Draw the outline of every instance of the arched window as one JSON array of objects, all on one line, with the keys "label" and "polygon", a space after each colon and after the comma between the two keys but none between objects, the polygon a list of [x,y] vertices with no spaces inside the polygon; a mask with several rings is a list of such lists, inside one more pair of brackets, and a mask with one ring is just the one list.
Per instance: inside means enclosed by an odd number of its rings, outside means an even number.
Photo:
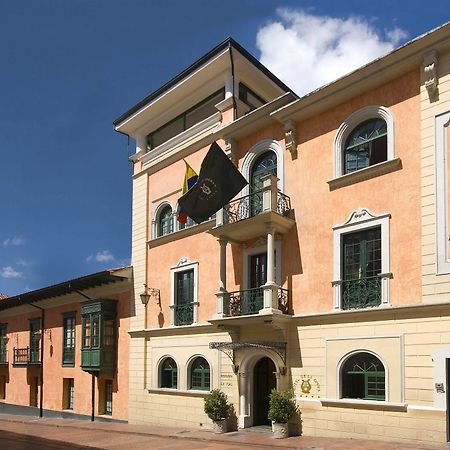
[{"label": "arched window", "polygon": [[160,211],[158,215],[157,226],[157,235],[158,237],[166,235],[173,232],[173,218],[172,209],[170,205],[165,205]]},{"label": "arched window", "polygon": [[381,118],[374,118],[366,121],[358,125],[349,135],[345,143],[343,155],[344,175],[387,160],[387,126],[386,121]]},{"label": "arched window", "polygon": [[[344,120],[338,129],[334,141],[334,177],[338,178],[348,174],[356,174],[346,179],[353,182],[367,179],[368,175],[367,170],[361,174],[357,174],[359,170],[378,165],[368,176],[377,176],[397,169],[400,160],[395,157],[394,144],[394,117],[390,110],[382,106],[376,105],[370,105],[354,112]],[[345,186],[345,181],[341,180],[335,187]],[[383,162],[390,163],[383,166]]]},{"label": "arched window", "polygon": [[178,371],[177,366],[173,358],[168,357],[163,360],[161,365],[160,372],[160,387],[162,388],[177,389],[177,373]]},{"label": "arched window", "polygon": [[197,390],[210,390],[210,367],[208,363],[205,358],[201,357],[197,357],[191,364],[190,373],[190,388]]},{"label": "arched window", "polygon": [[259,214],[262,210],[262,193],[260,192],[263,186],[262,179],[265,175],[270,174],[277,176],[277,157],[274,151],[267,151],[256,158],[255,162],[252,166],[250,176],[250,211],[252,216]]},{"label": "arched window", "polygon": [[366,352],[359,352],[349,357],[344,363],[341,370],[342,390],[342,398],[349,398],[369,400],[376,400],[383,401],[386,399],[385,388],[385,369],[383,363],[373,354]]}]

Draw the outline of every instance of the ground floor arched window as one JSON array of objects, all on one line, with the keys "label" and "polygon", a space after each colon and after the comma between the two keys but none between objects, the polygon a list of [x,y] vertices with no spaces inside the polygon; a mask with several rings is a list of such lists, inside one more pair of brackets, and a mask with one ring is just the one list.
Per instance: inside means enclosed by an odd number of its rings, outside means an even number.
[{"label": "ground floor arched window", "polygon": [[386,399],[385,382],[385,368],[382,362],[373,354],[366,352],[359,352],[350,356],[344,363],[341,370],[342,398],[347,398],[384,401]]}]

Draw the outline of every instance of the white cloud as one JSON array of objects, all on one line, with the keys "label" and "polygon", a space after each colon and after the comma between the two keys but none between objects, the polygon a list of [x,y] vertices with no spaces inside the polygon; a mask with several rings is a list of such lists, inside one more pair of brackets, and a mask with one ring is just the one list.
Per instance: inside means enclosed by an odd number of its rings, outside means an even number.
[{"label": "white cloud", "polygon": [[303,95],[346,74],[359,67],[391,51],[403,40],[407,37],[407,33],[398,27],[382,32],[377,31],[373,25],[364,18],[353,16],[346,19],[312,14],[303,10],[285,9],[279,8],[277,12],[279,20],[273,21],[260,28],[257,34],[257,46],[261,53],[260,61],[299,95]]},{"label": "white cloud", "polygon": [[20,258],[16,260],[16,265],[22,267],[29,267],[33,265],[33,262],[31,261]]},{"label": "white cloud", "polygon": [[89,255],[86,259],[87,262],[95,261],[98,262],[108,262],[115,261],[115,259],[112,253],[108,250],[101,250],[103,251],[99,251],[94,255]]},{"label": "white cloud", "polygon": [[25,244],[25,240],[24,239],[20,237],[15,236],[11,238],[8,238],[2,242],[2,246],[4,247],[13,246],[20,246]]},{"label": "white cloud", "polygon": [[0,272],[0,276],[4,278],[22,278],[23,276],[23,274],[22,273],[17,271],[11,266],[6,266],[2,268]]}]

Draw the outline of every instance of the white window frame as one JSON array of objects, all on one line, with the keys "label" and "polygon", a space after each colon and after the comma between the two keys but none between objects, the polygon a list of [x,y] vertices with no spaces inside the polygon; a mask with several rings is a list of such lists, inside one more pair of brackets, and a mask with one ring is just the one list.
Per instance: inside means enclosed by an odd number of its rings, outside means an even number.
[{"label": "white window frame", "polygon": [[[388,161],[395,159],[394,119],[393,114],[385,107],[378,105],[370,105],[356,111],[346,118],[339,128],[336,134],[333,145],[334,151],[334,178],[345,176],[350,176],[355,173],[366,170],[372,167],[384,164]],[[387,127],[387,157],[386,161],[377,164],[348,174],[344,174],[343,157],[346,141],[351,132],[360,124],[367,120],[379,118],[385,120]]]},{"label": "white window frame", "polygon": [[449,233],[448,206],[449,195],[448,194],[448,159],[449,155],[448,140],[449,136],[448,131],[450,123],[450,111],[435,117],[435,134],[436,156],[436,270],[438,275],[450,273],[450,256],[448,246]]},{"label": "white window frame", "polygon": [[[176,391],[180,390],[180,366],[174,356],[169,354],[164,354],[166,355],[161,356],[158,361],[155,368],[156,368],[156,376],[154,379],[156,380],[156,384],[155,388],[159,390]],[[162,381],[162,366],[166,359],[167,359],[170,358],[175,362],[177,369],[177,387],[175,388],[163,388],[161,387]]]},{"label": "white window frame", "polygon": [[[280,192],[284,192],[284,153],[282,148],[278,141],[270,139],[266,139],[255,144],[246,154],[242,163],[241,172],[245,179],[250,182],[250,177],[252,168],[257,158],[262,154],[269,151],[273,151],[276,155],[277,159],[277,176],[278,180],[277,185]],[[241,197],[249,195],[250,191],[250,186],[248,183],[241,192]]]},{"label": "white window frame", "polygon": [[361,401],[373,402],[374,401],[381,403],[385,402],[389,402],[389,378],[388,367],[386,361],[378,354],[371,350],[365,349],[358,349],[350,352],[343,356],[338,363],[336,370],[336,376],[337,381],[336,385],[338,388],[338,399],[351,401],[358,399],[348,398],[343,398],[343,375],[342,371],[345,364],[349,358],[360,353],[368,353],[374,356],[383,364],[385,375],[385,400],[371,400],[361,399]]},{"label": "white window frame", "polygon": [[186,382],[186,390],[190,391],[191,392],[209,392],[204,390],[193,389],[191,385],[192,371],[192,365],[195,360],[199,357],[200,357],[206,360],[209,366],[210,374],[210,391],[213,387],[213,373],[211,361],[204,355],[202,354],[194,354],[187,360],[186,367],[186,372],[185,376]]},{"label": "white window frame", "polygon": [[[193,280],[194,284],[193,295],[193,325],[198,323],[198,269],[199,263],[191,261],[187,257],[182,257],[179,261],[176,266],[170,268],[170,279],[171,291],[169,309],[170,307],[170,325],[172,326],[181,327],[175,325],[175,302],[176,290],[175,279],[177,273],[186,271],[193,270]],[[190,324],[185,326],[191,326]]]},{"label": "white window frame", "polygon": [[379,276],[381,279],[381,302],[380,306],[390,306],[389,283],[392,276],[390,269],[390,242],[389,223],[391,215],[387,213],[376,215],[372,213],[366,208],[359,208],[352,212],[345,223],[333,227],[333,245],[334,249],[333,268],[333,279],[332,283],[333,291],[333,310],[341,310],[342,261],[342,235],[379,226],[381,227],[381,258],[382,267]]}]

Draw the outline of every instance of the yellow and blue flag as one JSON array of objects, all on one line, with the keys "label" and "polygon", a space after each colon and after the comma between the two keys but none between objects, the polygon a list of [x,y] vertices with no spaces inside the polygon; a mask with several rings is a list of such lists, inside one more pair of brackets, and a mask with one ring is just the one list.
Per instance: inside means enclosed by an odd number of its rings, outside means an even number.
[{"label": "yellow and blue flag", "polygon": [[[185,160],[186,169],[185,173],[182,191],[183,196],[186,193],[194,186],[198,179],[198,175]],[[188,215],[179,207],[178,208],[177,215],[177,219],[179,223],[184,224],[187,222]]]}]

